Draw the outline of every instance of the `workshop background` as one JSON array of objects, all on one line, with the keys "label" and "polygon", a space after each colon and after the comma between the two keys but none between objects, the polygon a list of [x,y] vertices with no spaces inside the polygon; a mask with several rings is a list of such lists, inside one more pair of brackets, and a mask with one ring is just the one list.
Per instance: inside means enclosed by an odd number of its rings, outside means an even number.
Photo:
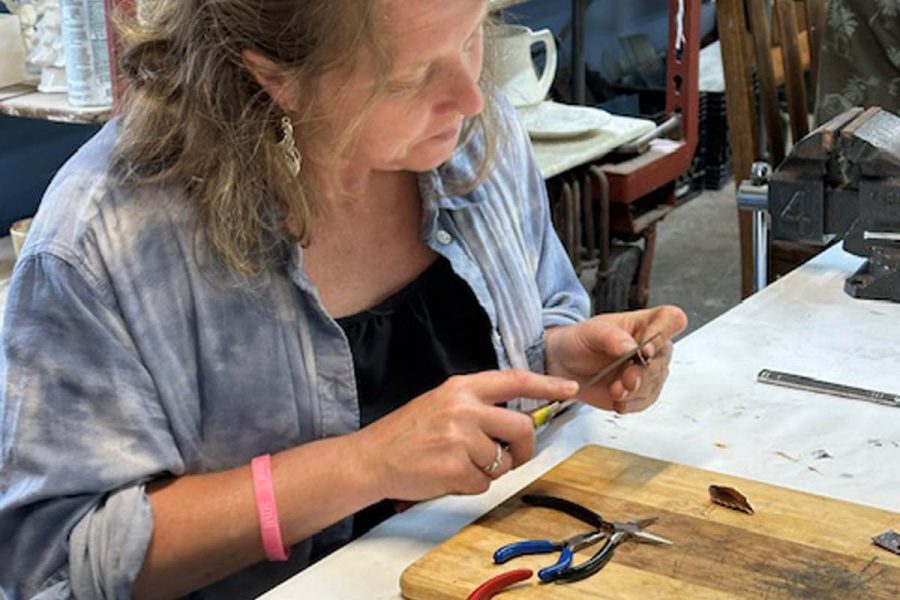
[{"label": "workshop background", "polygon": [[[752,19],[751,0],[703,0],[700,7],[699,94],[697,144],[693,162],[674,184],[674,209],[658,222],[647,299],[635,302],[635,293],[626,294],[628,307],[674,303],[686,309],[692,331],[740,302],[749,291],[745,275],[747,255],[742,256],[728,126],[725,67],[719,39],[723,11],[742,10],[749,29]],[[671,32],[670,6],[685,6],[677,0],[633,0],[627,3],[604,0],[533,0],[528,2],[500,0],[492,2],[505,22],[552,30],[559,53],[556,77],[548,97],[561,102],[574,103],[573,53],[583,52],[583,103],[620,115],[639,117],[662,123],[666,116],[667,63]],[[778,118],[790,139],[788,87],[804,86],[808,117],[858,104],[896,102],[900,93],[900,45],[880,47],[871,40],[896,40],[897,27],[877,18],[890,4],[860,0],[790,1],[798,17],[797,26],[804,45],[802,81],[787,81],[782,73]],[[11,38],[13,17],[0,1],[3,27],[0,48],[5,66],[0,73],[0,223],[0,234],[7,235],[12,222],[31,216],[37,210],[43,190],[61,164],[96,131],[106,117],[102,107],[73,107],[56,98],[52,111],[45,106],[47,96],[65,97],[63,93],[34,93],[34,79],[24,85],[12,79],[10,62],[28,54],[16,54]],[[786,56],[791,44],[779,39],[779,1],[761,3],[769,20],[772,46],[784,45]],[[853,74],[853,52],[864,52],[868,63],[880,65],[876,73]],[[8,273],[14,261],[8,236],[0,242],[1,268]],[[816,82],[816,61],[827,60],[836,67]],[[597,285],[597,269],[581,269],[582,278],[589,287]],[[645,254],[649,251],[639,236],[624,241]],[[747,129],[762,132],[762,110],[756,109],[757,122],[747,124]],[[754,160],[772,158],[764,140]],[[599,242],[616,249],[619,242],[614,232]],[[624,277],[633,285],[637,275],[625,265]],[[535,46],[535,66],[542,68],[544,57]],[[105,23],[81,23],[85,32]],[[834,35],[823,42],[823,33],[830,28]],[[29,109],[22,96],[36,99]],[[85,0],[85,5],[103,4],[102,0]],[[760,83],[758,75],[753,82],[758,94]],[[575,50],[581,36],[582,51]],[[822,92],[817,85],[831,86]]]}]

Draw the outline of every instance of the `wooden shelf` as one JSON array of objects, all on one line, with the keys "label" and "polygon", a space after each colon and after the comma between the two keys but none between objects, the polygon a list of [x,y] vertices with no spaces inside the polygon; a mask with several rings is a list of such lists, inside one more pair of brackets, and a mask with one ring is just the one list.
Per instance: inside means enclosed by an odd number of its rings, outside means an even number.
[{"label": "wooden shelf", "polygon": [[65,93],[48,93],[38,92],[35,86],[23,84],[0,88],[0,114],[17,117],[22,117],[66,123],[91,124],[101,124],[110,118],[112,111],[111,107],[76,107],[69,104]]}]

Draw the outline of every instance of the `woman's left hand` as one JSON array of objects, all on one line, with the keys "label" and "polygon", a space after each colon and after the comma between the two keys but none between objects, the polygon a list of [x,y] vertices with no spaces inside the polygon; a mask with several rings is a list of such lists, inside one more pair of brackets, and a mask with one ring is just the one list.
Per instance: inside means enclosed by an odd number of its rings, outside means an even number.
[{"label": "woman's left hand", "polygon": [[585,383],[604,367],[635,348],[639,344],[659,334],[657,338],[643,349],[644,357],[652,357],[649,366],[630,364],[609,375],[589,388],[579,391],[578,399],[597,407],[622,413],[642,411],[656,401],[667,375],[672,352],[672,338],[684,330],[688,318],[680,308],[673,306],[662,306],[657,308],[599,315],[576,325],[547,329],[545,360],[547,373]]}]

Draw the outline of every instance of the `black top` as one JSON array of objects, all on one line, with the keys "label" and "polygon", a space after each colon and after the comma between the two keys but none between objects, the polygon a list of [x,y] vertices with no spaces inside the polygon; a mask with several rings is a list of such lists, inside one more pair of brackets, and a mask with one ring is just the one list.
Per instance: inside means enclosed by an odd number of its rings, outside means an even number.
[{"label": "black top", "polygon": [[[450,376],[498,368],[496,358],[491,342],[491,327],[489,319],[470,288],[452,269],[450,262],[441,256],[412,282],[392,296],[369,310],[336,320],[347,336],[353,358],[361,418],[360,426],[364,427],[425,392],[438,386]],[[393,502],[382,502],[357,513],[354,523],[354,537],[361,535],[394,513]]]}]

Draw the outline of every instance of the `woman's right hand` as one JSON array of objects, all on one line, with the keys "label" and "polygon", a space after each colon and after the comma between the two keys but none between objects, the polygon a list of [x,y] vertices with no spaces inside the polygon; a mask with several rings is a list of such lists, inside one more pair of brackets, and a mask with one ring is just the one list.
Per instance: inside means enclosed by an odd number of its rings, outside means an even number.
[{"label": "woman's right hand", "polygon": [[[496,406],[517,398],[560,400],[571,398],[578,390],[578,383],[569,380],[520,370],[503,370],[451,377],[444,383],[356,433],[359,459],[374,477],[381,497],[404,500],[423,500],[446,494],[478,494],[486,491],[492,480],[529,460],[534,452],[534,429],[532,419],[528,414]],[[488,474],[486,468],[494,462],[498,452],[498,440],[506,443],[501,453],[501,467]]]}]

